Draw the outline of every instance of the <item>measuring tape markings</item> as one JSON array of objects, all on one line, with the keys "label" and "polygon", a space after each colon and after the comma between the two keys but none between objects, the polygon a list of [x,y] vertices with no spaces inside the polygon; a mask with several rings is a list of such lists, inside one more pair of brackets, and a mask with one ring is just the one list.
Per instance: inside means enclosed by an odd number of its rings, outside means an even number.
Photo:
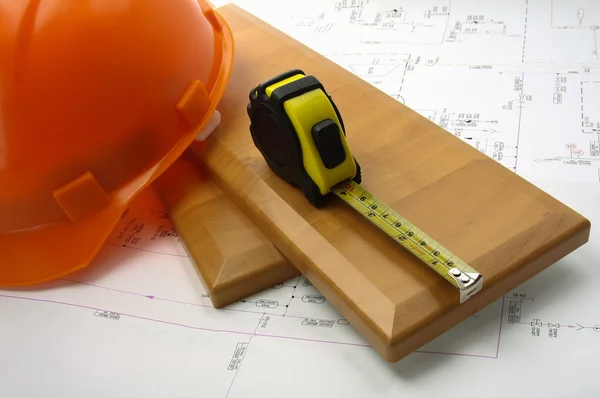
[{"label": "measuring tape markings", "polygon": [[[332,191],[366,218],[407,249],[457,288],[462,288],[457,279],[462,277],[462,283],[467,284],[472,281],[468,274],[479,274],[474,269],[415,225],[358,184],[348,181],[336,186]],[[460,270],[461,274],[452,274],[454,269]]]},{"label": "measuring tape markings", "polygon": [[[320,82],[312,76],[305,76],[301,70],[293,70],[273,78],[252,90],[248,110],[251,121],[250,131],[254,142],[273,171],[283,179],[301,189],[312,204],[318,207],[326,203],[326,198],[332,193],[349,205],[459,290],[461,303],[480,290],[483,283],[483,276],[462,260],[360,185],[360,167],[351,154],[345,138],[344,126],[340,113]],[[282,161],[282,153],[287,153],[290,157]],[[274,139],[280,143],[274,146]]]}]

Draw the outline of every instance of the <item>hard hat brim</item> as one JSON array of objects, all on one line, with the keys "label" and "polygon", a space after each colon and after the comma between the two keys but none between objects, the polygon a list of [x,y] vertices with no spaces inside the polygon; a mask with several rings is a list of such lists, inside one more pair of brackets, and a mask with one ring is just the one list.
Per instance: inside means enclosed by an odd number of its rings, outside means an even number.
[{"label": "hard hat brim", "polygon": [[204,11],[209,13],[219,27],[215,31],[216,58],[215,79],[209,94],[212,101],[205,116],[195,130],[191,130],[177,142],[161,161],[122,190],[119,195],[113,196],[109,205],[83,219],[73,222],[66,218],[34,228],[18,231],[4,232],[0,231],[0,287],[16,287],[42,283],[57,279],[82,269],[90,265],[107,240],[126,209],[139,192],[145,189],[168,168],[173,164],[176,160],[195,139],[197,134],[210,120],[226,88],[230,78],[234,59],[234,42],[233,35],[226,21],[214,10],[206,10],[206,4],[202,0],[198,0]]},{"label": "hard hat brim", "polygon": [[12,233],[0,233],[0,253],[3,253],[0,265],[0,286],[14,287],[41,283],[65,276],[81,269],[89,265],[99,251],[119,220],[124,210],[122,205],[108,207],[93,216],[79,222],[74,223],[64,220],[29,230]]}]

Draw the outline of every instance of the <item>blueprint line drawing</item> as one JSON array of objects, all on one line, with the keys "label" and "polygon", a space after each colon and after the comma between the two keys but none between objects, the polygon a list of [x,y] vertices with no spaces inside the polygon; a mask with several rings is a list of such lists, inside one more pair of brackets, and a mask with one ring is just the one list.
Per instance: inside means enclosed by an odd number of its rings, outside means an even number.
[{"label": "blueprint line drawing", "polygon": [[581,88],[581,109],[582,133],[600,135],[600,116],[598,113],[598,105],[600,105],[600,79],[591,81],[583,80],[580,82]]},{"label": "blueprint line drawing", "polygon": [[596,62],[599,58],[598,49],[598,30],[600,23],[600,14],[592,1],[579,1],[551,0],[550,5],[550,25],[551,29],[565,30],[586,30],[590,38],[591,46],[591,54],[595,56]]},{"label": "blueprint line drawing", "polygon": [[[558,338],[560,329],[578,332],[582,330],[586,330],[600,333],[600,324],[588,326],[584,326],[577,322],[569,323],[562,323],[554,321],[549,321],[545,322],[541,319],[537,318],[527,318],[527,307],[533,307],[534,298],[527,297],[527,294],[516,292],[506,298],[508,300],[508,316],[507,323],[513,325],[526,325],[530,336],[535,337],[545,336],[549,338]],[[564,333],[562,330],[560,333]]]},{"label": "blueprint line drawing", "polygon": [[[600,74],[582,72],[577,70],[561,71],[550,74],[538,74],[530,76],[535,92],[534,99],[529,106],[533,113],[528,115],[525,110],[527,126],[535,125],[545,132],[543,140],[529,136],[528,154],[532,155],[527,161],[526,168],[532,175],[557,178],[574,178],[579,181],[594,183],[600,183],[600,133]],[[529,116],[541,114],[543,110],[546,116],[533,121]]]},{"label": "blueprint line drawing", "polygon": [[593,0],[508,0],[504,1],[440,0],[243,0],[233,2],[308,46],[570,206],[592,221],[590,242],[394,365],[385,363],[305,275],[293,278],[219,310],[215,309],[160,202],[151,190],[143,193],[125,213],[92,265],[81,271],[38,287],[0,290],[0,384],[6,397],[59,395],[66,398],[90,396],[262,397],[464,397],[465,391],[455,387],[457,374],[469,375],[469,391],[486,391],[486,397],[499,398],[515,395],[539,398],[600,396],[596,364],[600,351],[600,273],[600,236],[594,227],[600,220],[600,80],[599,42],[600,3]]},{"label": "blueprint line drawing", "polygon": [[[524,38],[522,62],[542,64],[546,63],[563,64],[597,65],[600,61],[598,51],[598,29],[600,25],[600,13],[597,2],[586,0],[528,0],[525,6],[527,15],[526,30],[527,34]],[[542,41],[550,41],[552,45],[552,51],[547,51]]]}]

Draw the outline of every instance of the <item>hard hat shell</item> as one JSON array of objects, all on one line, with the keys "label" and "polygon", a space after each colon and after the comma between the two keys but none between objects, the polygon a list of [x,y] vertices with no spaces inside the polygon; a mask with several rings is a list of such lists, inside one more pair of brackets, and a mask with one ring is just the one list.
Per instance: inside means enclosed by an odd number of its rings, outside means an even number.
[{"label": "hard hat shell", "polygon": [[213,114],[229,80],[233,61],[233,36],[225,20],[205,0],[0,0],[0,286],[26,285],[55,279],[87,266],[97,254],[132,199],[158,177],[186,149]]}]

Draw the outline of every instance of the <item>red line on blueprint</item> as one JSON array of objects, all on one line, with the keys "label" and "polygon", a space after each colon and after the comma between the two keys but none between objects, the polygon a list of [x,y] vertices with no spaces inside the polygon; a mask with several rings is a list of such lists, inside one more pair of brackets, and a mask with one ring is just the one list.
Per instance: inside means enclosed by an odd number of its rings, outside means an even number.
[{"label": "red line on blueprint", "polygon": [[90,287],[122,293],[150,299],[164,301],[179,304],[201,307],[218,311],[224,311],[270,315],[275,316],[304,319],[305,317],[285,315],[283,314],[260,311],[256,311],[231,308],[222,308],[217,310],[213,305],[182,301],[161,297],[149,294],[140,293],[119,289],[112,288],[73,279],[58,279],[61,281],[77,284],[79,284]]},{"label": "red line on blueprint", "polygon": [[293,340],[309,341],[313,342],[322,343],[364,347],[371,347],[367,344],[315,339],[299,338],[291,336],[271,335],[264,335],[253,332],[238,331],[229,329],[222,329],[201,327],[197,326],[141,316],[133,314],[125,313],[112,309],[100,308],[77,304],[54,300],[0,294],[0,297],[11,299],[23,300],[72,307],[89,310],[96,310],[119,313],[121,316],[163,324],[177,327],[209,332],[226,333],[252,336],[263,337],[277,338]]},{"label": "red line on blueprint", "polygon": [[598,50],[597,39],[597,29],[595,29],[594,31],[593,29],[594,41],[594,47],[597,61],[599,58]]},{"label": "red line on blueprint", "polygon": [[[519,111],[519,115],[517,131],[516,151],[515,156],[515,173],[517,172],[518,158],[519,149],[520,141],[521,127],[522,115],[522,111],[523,105],[520,101]],[[520,93],[521,95],[521,99],[522,101],[523,92],[524,78],[524,74],[521,74],[521,89]]]},{"label": "red line on blueprint", "polygon": [[439,44],[443,44],[444,40],[445,39],[449,24],[451,15],[451,7],[452,1],[450,0],[448,0],[448,15],[444,32],[441,39],[441,43]]},{"label": "red line on blueprint", "polygon": [[168,256],[185,258],[189,258],[189,256],[184,254],[170,253],[157,251],[135,247],[127,245],[111,243],[107,243],[106,246],[116,247],[130,249],[139,251]]},{"label": "red line on blueprint", "polygon": [[[295,337],[291,336],[263,334],[256,334],[256,332],[239,331],[228,329],[209,328],[174,322],[153,318],[146,317],[133,314],[125,313],[112,309],[101,308],[61,301],[20,296],[0,294],[0,298],[4,298],[50,304],[58,305],[96,311],[97,310],[119,313],[122,316],[176,327],[209,332],[226,333],[259,337],[282,339],[320,343],[362,347],[371,347],[371,345],[338,341]],[[475,357],[491,359],[498,359],[501,330],[501,325],[498,334],[498,341],[495,355],[480,355],[476,354],[429,351],[417,349],[414,353],[447,355],[469,357]],[[500,317],[500,323],[502,323],[504,300],[502,302],[502,311]]]},{"label": "red line on blueprint", "polygon": [[154,299],[155,296],[138,293],[124,290],[120,289],[112,288],[98,285],[81,281],[68,279],[57,279],[60,281],[79,284],[87,286],[101,289],[106,290],[122,293],[136,296],[149,298],[150,299]]},{"label": "red line on blueprint", "polygon": [[500,320],[499,327],[497,341],[496,351],[495,358],[497,359],[499,356],[500,345],[502,330],[502,326],[504,314],[505,301],[505,297],[504,296],[502,297],[501,306]]}]

